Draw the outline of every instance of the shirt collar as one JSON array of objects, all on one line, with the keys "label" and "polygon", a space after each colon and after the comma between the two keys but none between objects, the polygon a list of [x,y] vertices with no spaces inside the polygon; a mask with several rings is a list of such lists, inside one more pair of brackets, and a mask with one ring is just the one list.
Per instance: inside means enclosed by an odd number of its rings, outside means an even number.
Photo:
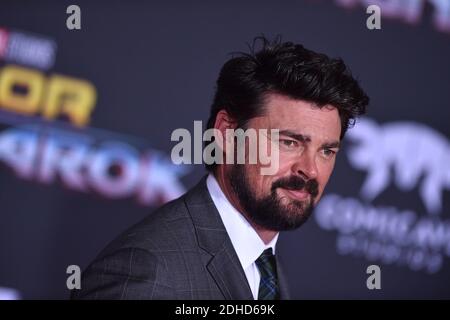
[{"label": "shirt collar", "polygon": [[214,175],[209,174],[206,181],[207,187],[213,201],[219,213],[242,266],[244,270],[248,267],[261,255],[263,251],[271,247],[274,255],[275,253],[275,247],[279,234],[278,232],[269,244],[265,244],[254,229],[246,219],[228,200],[219,185]]}]

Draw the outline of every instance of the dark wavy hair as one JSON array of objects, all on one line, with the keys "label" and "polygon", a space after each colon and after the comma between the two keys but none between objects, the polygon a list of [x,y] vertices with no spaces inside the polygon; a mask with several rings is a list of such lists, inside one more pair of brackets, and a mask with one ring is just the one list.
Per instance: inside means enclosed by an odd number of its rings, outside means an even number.
[{"label": "dark wavy hair", "polygon": [[[223,65],[218,78],[216,91],[206,129],[213,128],[217,114],[221,110],[225,110],[237,123],[239,128],[245,129],[247,122],[254,117],[261,116],[264,111],[264,98],[267,93],[274,92],[296,99],[311,102],[320,108],[329,105],[337,108],[341,122],[341,139],[343,138],[348,128],[354,124],[356,117],[365,113],[369,98],[359,85],[342,59],[332,59],[324,54],[314,52],[305,48],[301,45],[290,42],[282,42],[280,35],[271,42],[262,35],[254,39],[253,44],[249,45],[250,53],[238,52]],[[205,166],[209,170],[213,170],[215,164]]]}]

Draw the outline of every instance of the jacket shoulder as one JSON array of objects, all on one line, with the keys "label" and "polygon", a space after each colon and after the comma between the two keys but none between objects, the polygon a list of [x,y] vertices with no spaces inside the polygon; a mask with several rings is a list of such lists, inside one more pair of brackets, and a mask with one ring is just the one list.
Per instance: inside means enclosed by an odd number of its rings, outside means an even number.
[{"label": "jacket shoulder", "polygon": [[148,215],[143,219],[122,233],[105,248],[99,255],[99,257],[121,249],[130,248],[136,248],[152,252],[160,252],[186,249],[187,246],[191,246],[195,244],[195,231],[193,223],[186,206],[184,196],[167,203],[158,209]]},{"label": "jacket shoulder", "polygon": [[172,255],[179,256],[186,248],[192,249],[195,244],[194,229],[182,197],[164,205],[121,234],[106,247],[86,269],[82,275],[82,289],[72,293],[72,299],[172,299],[176,296],[175,291],[176,286],[172,278],[174,266],[170,263]]}]

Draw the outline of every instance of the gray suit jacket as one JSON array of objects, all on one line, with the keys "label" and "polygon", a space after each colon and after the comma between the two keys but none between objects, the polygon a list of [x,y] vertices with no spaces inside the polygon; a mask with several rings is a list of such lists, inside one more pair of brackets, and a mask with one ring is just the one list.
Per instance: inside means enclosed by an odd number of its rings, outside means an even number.
[{"label": "gray suit jacket", "polygon": [[[253,299],[245,274],[218,212],[207,190],[205,177],[196,186],[181,197],[168,203],[128,230],[107,246],[82,274],[81,290],[72,290],[72,299],[217,299]],[[289,299],[286,281],[277,257],[278,274],[281,299]]]}]

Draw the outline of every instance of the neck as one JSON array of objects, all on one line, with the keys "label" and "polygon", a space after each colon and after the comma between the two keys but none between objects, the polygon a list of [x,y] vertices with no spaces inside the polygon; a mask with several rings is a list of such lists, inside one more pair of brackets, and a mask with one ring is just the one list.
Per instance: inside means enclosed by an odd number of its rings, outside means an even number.
[{"label": "neck", "polygon": [[266,229],[260,226],[255,224],[250,218],[249,214],[241,207],[238,197],[232,189],[228,181],[225,177],[225,165],[220,165],[215,169],[214,175],[222,191],[225,195],[228,200],[239,213],[243,215],[253,228],[261,239],[266,245],[272,241],[277,234],[277,232],[272,230]]}]

